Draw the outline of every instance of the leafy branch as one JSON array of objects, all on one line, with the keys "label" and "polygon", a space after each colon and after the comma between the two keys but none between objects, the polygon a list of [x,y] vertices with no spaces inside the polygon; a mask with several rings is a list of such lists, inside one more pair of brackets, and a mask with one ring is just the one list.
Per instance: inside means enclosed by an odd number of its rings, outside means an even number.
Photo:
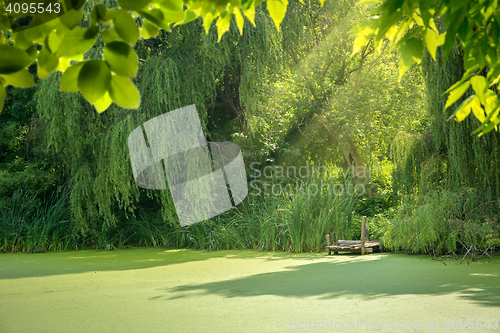
[{"label": "leafy branch", "polygon": [[[388,40],[391,49],[397,49],[401,52],[400,71],[400,78],[413,64],[422,62],[425,47],[435,61],[438,47],[442,47],[443,60],[446,61],[458,38],[464,53],[464,73],[462,79],[447,90],[448,95],[445,110],[457,104],[471,87],[475,93],[456,107],[452,116],[460,123],[472,112],[482,124],[475,130],[474,134],[484,135],[494,129],[498,132],[500,106],[500,102],[495,91],[500,78],[500,59],[498,55],[500,51],[500,12],[496,1],[480,1],[428,0],[424,1],[408,0],[383,0],[381,4],[372,12],[373,16],[353,29],[352,33],[356,35],[353,52],[355,54],[361,51],[373,39],[376,48],[381,46],[382,40]],[[380,4],[379,0],[361,0],[360,3]],[[443,32],[435,26],[438,21],[445,27]],[[486,76],[480,75],[487,69]]]},{"label": "leafy branch", "polygon": [[[141,38],[148,39],[157,37],[161,29],[169,31],[175,26],[188,23],[200,17],[203,17],[203,26],[207,34],[214,20],[217,28],[218,40],[228,31],[233,17],[241,35],[246,19],[255,26],[255,9],[263,0],[118,0],[118,8],[112,10],[101,4],[95,5],[91,13],[90,27],[81,27],[85,0],[72,0],[73,8],[67,8],[63,2],[64,11],[57,15],[52,11],[44,14],[16,11],[14,5],[0,1],[0,83],[0,112],[6,95],[5,87],[9,85],[25,88],[35,85],[33,77],[26,69],[34,62],[38,62],[38,76],[43,79],[55,71],[63,72],[60,87],[60,91],[73,92],[80,91],[86,100],[93,104],[98,112],[104,112],[113,102],[126,109],[137,109],[141,103],[140,93],[131,80],[137,75],[139,59],[134,49],[135,43]],[[267,0],[267,9],[278,30],[286,12],[289,0]],[[84,60],[84,55],[96,42],[98,34],[105,43],[103,60]],[[33,20],[25,27],[19,23],[22,18],[30,18],[30,14]],[[141,27],[137,26],[134,18],[139,16],[143,18]],[[55,1],[44,0],[45,8]]]}]

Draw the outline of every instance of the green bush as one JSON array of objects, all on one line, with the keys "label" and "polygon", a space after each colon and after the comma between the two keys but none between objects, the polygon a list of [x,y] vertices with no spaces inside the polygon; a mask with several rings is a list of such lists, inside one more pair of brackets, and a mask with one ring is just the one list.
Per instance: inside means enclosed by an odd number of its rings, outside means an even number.
[{"label": "green bush", "polygon": [[383,238],[384,245],[391,249],[438,255],[457,251],[469,253],[474,260],[486,251],[498,247],[500,243],[499,224],[499,216],[491,214],[493,210],[490,206],[496,202],[485,203],[478,205],[474,194],[469,190],[465,190],[461,193],[442,190],[429,192],[423,198],[405,203],[398,209]]},{"label": "green bush", "polygon": [[[394,209],[390,209],[382,213],[377,214],[371,217],[367,217],[367,222],[369,234],[369,239],[373,240],[378,239],[382,239],[385,234],[389,229],[394,213]],[[361,230],[362,216],[356,214],[353,218],[351,229],[352,239],[357,240],[361,238]]]}]

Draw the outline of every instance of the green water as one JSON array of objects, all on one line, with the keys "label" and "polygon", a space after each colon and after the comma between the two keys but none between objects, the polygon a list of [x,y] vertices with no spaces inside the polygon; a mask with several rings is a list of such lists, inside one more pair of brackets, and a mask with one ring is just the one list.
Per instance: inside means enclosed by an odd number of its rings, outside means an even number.
[{"label": "green water", "polygon": [[[404,254],[374,254],[363,256],[344,255],[272,253],[245,251],[202,252],[189,250],[169,250],[154,248],[136,248],[104,252],[92,250],[37,254],[0,254],[0,332],[217,332],[370,331],[388,331],[388,322],[394,331],[443,332],[460,331],[460,320],[473,319],[474,331],[494,331],[494,320],[500,320],[500,260],[458,264],[456,260],[447,260],[444,264],[424,256],[412,256]],[[477,329],[477,323],[484,323],[489,319],[490,329]],[[444,327],[448,319],[450,328]]]}]

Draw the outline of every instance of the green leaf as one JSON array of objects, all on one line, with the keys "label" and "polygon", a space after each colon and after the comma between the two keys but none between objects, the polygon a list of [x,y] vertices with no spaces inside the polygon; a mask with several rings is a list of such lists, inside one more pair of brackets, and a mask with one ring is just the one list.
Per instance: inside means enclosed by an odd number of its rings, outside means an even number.
[{"label": "green leaf", "polygon": [[472,111],[475,116],[480,122],[484,122],[486,116],[485,112],[481,106],[479,99],[477,96],[474,96],[474,98],[471,103],[471,107]]},{"label": "green leaf", "polygon": [[89,102],[93,104],[101,98],[107,92],[110,87],[111,81],[111,71],[103,60],[89,60],[91,61],[86,61],[80,71],[78,78],[78,88],[82,94]]},{"label": "green leaf", "polygon": [[480,100],[485,106],[486,103],[486,94],[489,85],[487,79],[485,78],[486,77],[474,75],[470,80],[470,82],[473,88]]},{"label": "green leaf", "polygon": [[37,42],[41,43],[43,38],[44,38],[44,35],[42,31],[42,26],[37,26],[24,31],[25,35],[25,38],[30,41]]},{"label": "green leaf", "polygon": [[268,11],[276,26],[279,32],[280,28],[280,25],[284,18],[286,13],[288,4],[288,0],[268,0],[267,3],[267,7]]},{"label": "green leaf", "polygon": [[443,45],[445,36],[443,34],[439,35],[434,31],[430,29],[425,29],[422,34],[424,43],[428,51],[433,59],[436,60],[436,51],[439,46]]},{"label": "green leaf", "polygon": [[255,6],[251,6],[246,9],[244,9],[244,14],[247,19],[251,22],[254,27],[256,26],[255,23]]},{"label": "green leaf", "polygon": [[458,28],[457,31],[459,38],[463,41],[465,41],[469,32],[472,29],[469,29],[468,19],[466,18],[465,17],[463,21],[461,24]]},{"label": "green leaf", "polygon": [[185,20],[186,16],[183,9],[183,0],[165,0],[158,3],[164,15],[164,19],[167,23],[167,24],[180,22]]},{"label": "green leaf", "polygon": [[442,95],[444,95],[457,87],[470,78],[479,67],[480,66],[476,65],[465,72],[460,80],[454,84],[443,93]]},{"label": "green leaf", "polygon": [[75,28],[79,25],[82,20],[83,16],[83,12],[82,9],[72,9],[63,15],[59,17],[60,21],[67,27],[71,30]]},{"label": "green leaf", "polygon": [[194,20],[200,16],[194,11],[187,9],[185,12],[185,19],[182,21],[178,22],[173,26],[176,26],[188,23]]},{"label": "green leaf", "polygon": [[219,13],[215,14],[216,11],[214,9],[213,11],[207,14],[203,17],[203,25],[206,33],[208,34],[210,28],[214,19],[219,16]]},{"label": "green leaf", "polygon": [[474,134],[480,132],[479,137],[480,137],[485,134],[486,134],[495,128],[500,123],[500,119],[497,117],[500,111],[500,108],[497,107],[494,111],[489,114],[483,122],[482,125],[477,128],[473,133]]},{"label": "green leaf", "polygon": [[24,69],[20,71],[12,74],[7,75],[3,75],[4,80],[5,80],[7,85],[11,85],[15,87],[24,88],[26,88],[31,87],[35,85],[35,82],[33,77],[29,72],[27,69]]},{"label": "green leaf", "polygon": [[[390,47],[389,52],[391,52],[396,49],[397,49],[403,45],[408,41],[412,39],[417,39],[417,37],[416,36],[424,31],[424,27],[415,27],[405,32],[404,38],[400,39],[397,43]],[[418,39],[422,44],[422,42],[419,37]],[[422,55],[423,53],[423,44],[422,46]]]},{"label": "green leaf", "polygon": [[228,31],[230,27],[231,17],[231,13],[230,13],[226,11],[220,16],[216,23],[218,35],[218,40],[219,42],[224,34],[224,33]]},{"label": "green leaf", "polygon": [[241,36],[243,34],[244,20],[239,8],[236,8],[234,11],[234,15],[237,27],[238,27]]},{"label": "green leaf", "polygon": [[24,51],[18,48],[6,45],[0,45],[0,74],[11,74],[19,71],[25,68],[32,63],[35,59],[29,55]]},{"label": "green leaf", "polygon": [[43,79],[48,77],[57,67],[59,64],[59,58],[50,53],[50,52],[47,48],[43,48],[40,53],[38,59],[38,74],[39,78]]},{"label": "green leaf", "polygon": [[467,5],[469,1],[470,0],[451,0],[453,1],[449,1],[449,6],[453,9],[455,9],[460,8]]},{"label": "green leaf", "polygon": [[497,117],[499,111],[498,107],[495,112],[490,112],[484,120],[481,126],[480,126],[472,133],[475,134],[480,132],[482,133],[478,136],[488,133],[483,131],[490,121],[492,119]]},{"label": "green leaf", "polygon": [[22,30],[12,35],[12,38],[15,42],[15,46],[20,49],[25,50],[33,45],[33,41],[31,41],[26,38],[25,32],[26,31]]},{"label": "green leaf", "polygon": [[91,22],[95,24],[98,23],[108,23],[112,20],[114,13],[114,11],[108,11],[107,7],[102,4],[96,4],[91,14]]},{"label": "green leaf", "polygon": [[118,0],[118,3],[120,7],[128,10],[136,10],[136,11],[146,7],[147,6],[154,1],[150,0]]},{"label": "green leaf", "polygon": [[183,1],[181,0],[157,0],[156,2],[162,9],[170,11],[182,11],[183,9]]},{"label": "green leaf", "polygon": [[387,1],[387,12],[390,16],[391,15],[402,7],[405,0],[394,0],[392,1]]},{"label": "green leaf", "polygon": [[415,38],[410,38],[401,45],[399,49],[401,53],[401,59],[399,69],[399,81],[406,71],[415,63],[420,63],[423,57],[423,47],[422,43],[419,39]]},{"label": "green leaf", "polygon": [[160,29],[159,28],[159,27],[152,23],[148,20],[144,19],[142,28],[141,29],[141,35],[144,39],[155,38],[158,34]]},{"label": "green leaf", "polygon": [[127,78],[113,74],[112,78],[109,93],[113,101],[121,107],[125,109],[137,109],[140,105],[141,100],[139,91],[131,81]]},{"label": "green leaf", "polygon": [[112,71],[119,75],[127,77],[135,77],[138,69],[138,56],[134,51],[127,43],[123,42],[113,42],[106,45],[106,48],[104,50],[104,58],[106,62]]},{"label": "green leaf", "polygon": [[100,31],[99,25],[95,24],[97,25],[92,25],[87,29],[86,30],[83,36],[83,39],[91,39],[95,38]]},{"label": "green leaf", "polygon": [[458,28],[467,14],[467,8],[463,6],[462,10],[459,9],[451,13],[448,12],[445,17],[445,21],[449,22],[448,24],[446,23],[447,29],[445,37],[445,41],[443,45],[443,58],[445,62],[446,60],[456,42],[456,36]]},{"label": "green leaf", "polygon": [[485,108],[485,111],[488,116],[493,112],[497,110],[500,106],[500,102],[499,102],[497,94],[492,90],[491,89],[487,89],[485,94],[484,97],[484,102],[483,104]]},{"label": "green leaf", "polygon": [[383,39],[388,31],[392,26],[396,25],[398,21],[400,21],[402,14],[401,10],[398,10],[389,16],[385,15],[379,19],[380,23],[378,27],[379,29],[376,37],[374,41],[376,46],[377,45],[378,45],[381,40],[383,40]]},{"label": "green leaf", "polygon": [[497,83],[500,78],[500,62],[492,66],[488,72],[487,75],[488,80],[492,82],[493,85],[495,81]]},{"label": "green leaf", "polygon": [[418,5],[419,7],[421,16],[424,22],[424,26],[429,26],[435,12],[436,0],[420,0]]},{"label": "green leaf", "polygon": [[164,15],[162,11],[158,8],[154,8],[150,9],[144,9],[138,12],[139,14],[159,27],[168,31],[170,31],[170,29],[169,25],[165,23],[164,19]]},{"label": "green leaf", "polygon": [[52,31],[47,38],[47,42],[46,43],[48,46],[52,54],[56,54],[61,44],[62,40],[56,31]]},{"label": "green leaf", "polygon": [[243,11],[244,11],[250,8],[251,7],[255,7],[255,4],[253,0],[242,0],[241,3],[241,7]]},{"label": "green leaf", "polygon": [[101,32],[100,35],[104,42],[107,44],[117,41],[120,41],[125,42],[118,34],[114,28],[110,28],[106,30]]},{"label": "green leaf", "polygon": [[412,17],[419,26],[425,26],[423,19],[421,17],[415,13],[414,14],[413,12]]},{"label": "green leaf", "polygon": [[480,67],[478,68],[484,68],[486,64],[486,52],[483,52],[482,48],[478,47],[472,47],[466,55],[464,55],[464,68],[468,69],[476,64]]},{"label": "green leaf", "polygon": [[461,103],[461,104],[455,111],[453,115],[448,118],[448,120],[449,120],[454,117],[455,117],[456,121],[459,122],[463,121],[470,113],[471,111],[471,103],[476,96],[475,97],[474,95],[469,97]]},{"label": "green leaf", "polygon": [[488,133],[494,129],[498,130],[498,124],[500,124],[500,119],[495,119],[486,126],[483,131],[479,134],[479,138],[480,137]]},{"label": "green leaf", "polygon": [[122,9],[115,12],[113,20],[115,29],[118,35],[124,40],[131,44],[135,43],[140,37],[139,30],[133,18],[127,11]]},{"label": "green leaf", "polygon": [[[429,20],[428,28],[430,28],[436,32],[440,33],[439,32],[439,31],[437,27],[433,18],[431,17]],[[444,42],[444,36],[445,38],[444,34],[442,34],[443,36],[443,44]]]},{"label": "green leaf", "polygon": [[70,92],[74,92],[78,91],[78,80],[79,74],[81,69],[85,63],[86,62],[80,62],[76,64],[69,67],[64,73],[61,79],[60,87],[60,91]]},{"label": "green leaf", "polygon": [[112,103],[113,102],[109,94],[109,92],[106,92],[100,99],[93,103],[94,106],[99,113],[101,113],[108,109],[109,107]]},{"label": "green leaf", "polygon": [[467,81],[458,86],[454,89],[450,91],[445,107],[445,110],[459,99],[466,91],[469,87],[471,82]]},{"label": "green leaf", "polygon": [[84,53],[90,49],[95,43],[95,37],[89,38],[85,37],[87,33],[88,29],[82,28],[76,28],[71,31],[65,34],[60,45],[64,46],[59,48],[56,54],[57,57],[64,57],[71,58],[76,57]]},{"label": "green leaf", "polygon": [[387,37],[391,43],[398,43],[405,34],[412,23],[412,21],[410,18],[406,18],[397,26],[395,26],[394,33],[392,34],[388,31]]}]

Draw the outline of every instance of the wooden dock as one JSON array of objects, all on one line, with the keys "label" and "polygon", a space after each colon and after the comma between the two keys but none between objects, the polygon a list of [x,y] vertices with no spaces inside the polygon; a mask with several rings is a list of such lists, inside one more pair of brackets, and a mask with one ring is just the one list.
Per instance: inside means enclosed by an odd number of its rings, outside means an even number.
[{"label": "wooden dock", "polygon": [[[333,252],[334,254],[338,254],[340,252],[362,253],[362,246],[361,241],[350,241],[340,240],[335,244],[326,246],[329,256]],[[374,252],[381,251],[380,240],[373,240],[369,241],[365,241],[364,246],[365,253],[370,253]]]},{"label": "wooden dock", "polygon": [[361,240],[338,240],[336,244],[330,244],[330,235],[326,235],[327,246],[326,246],[329,256],[333,251],[336,255],[340,252],[344,252],[359,253],[363,254],[382,251],[383,249],[380,240],[368,240],[366,235],[368,235],[368,231],[366,221],[366,216],[362,216],[361,236]]}]

